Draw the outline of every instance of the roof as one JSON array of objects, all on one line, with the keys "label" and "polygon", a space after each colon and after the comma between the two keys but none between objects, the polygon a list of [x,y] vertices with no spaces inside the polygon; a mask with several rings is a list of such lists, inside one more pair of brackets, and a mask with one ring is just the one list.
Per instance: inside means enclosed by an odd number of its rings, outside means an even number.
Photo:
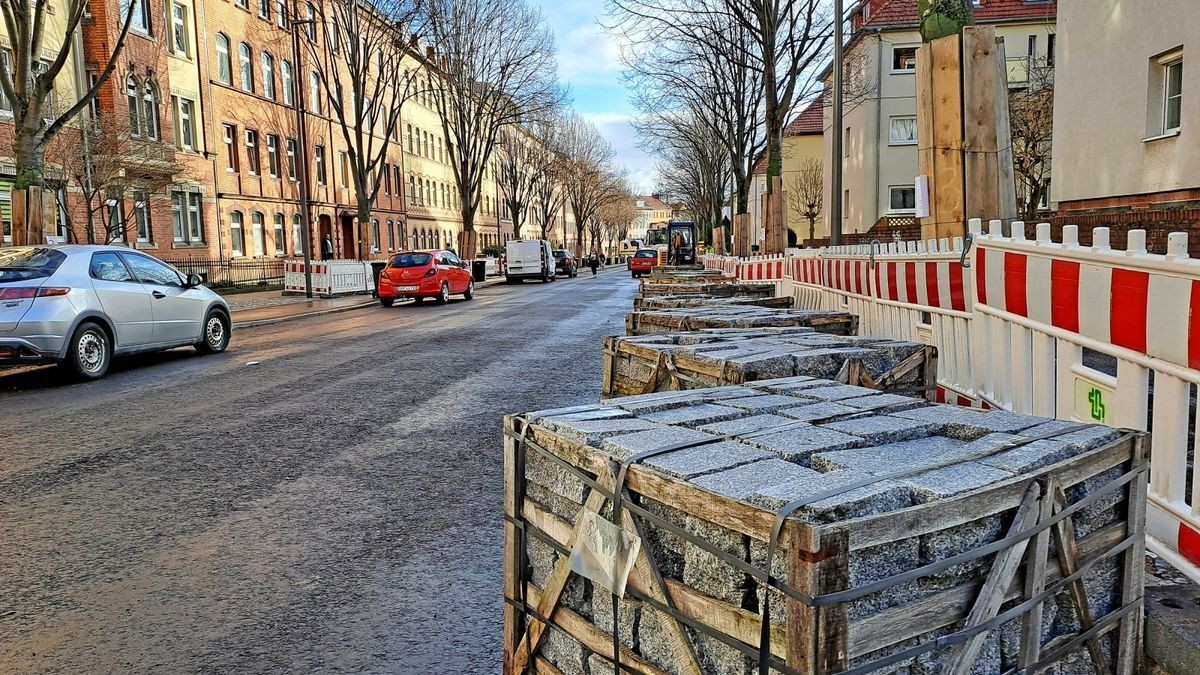
[{"label": "roof", "polygon": [[[916,27],[918,23],[918,3],[913,0],[864,0],[853,11],[853,20],[856,30],[895,27]],[[1054,20],[1056,13],[1056,0],[981,0],[973,10],[976,23],[986,23],[1016,20]]]},{"label": "roof", "polygon": [[666,210],[671,208],[658,197],[651,195],[644,195],[636,197],[645,203],[647,208],[654,210]]},{"label": "roof", "polygon": [[824,107],[825,95],[823,90],[820,95],[806,107],[794,121],[785,128],[784,136],[820,135],[824,134]]}]

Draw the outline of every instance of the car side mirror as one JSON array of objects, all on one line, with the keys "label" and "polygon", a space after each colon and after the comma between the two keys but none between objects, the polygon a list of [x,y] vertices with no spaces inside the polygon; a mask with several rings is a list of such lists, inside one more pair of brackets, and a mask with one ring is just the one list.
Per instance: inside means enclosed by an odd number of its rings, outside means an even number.
[{"label": "car side mirror", "polygon": [[203,281],[199,275],[193,274],[188,274],[186,281],[186,286],[190,288],[202,285]]}]

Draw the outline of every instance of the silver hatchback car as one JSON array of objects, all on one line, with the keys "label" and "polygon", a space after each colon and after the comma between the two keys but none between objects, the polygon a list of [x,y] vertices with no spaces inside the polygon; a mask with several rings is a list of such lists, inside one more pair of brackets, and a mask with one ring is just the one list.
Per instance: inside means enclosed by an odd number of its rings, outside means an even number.
[{"label": "silver hatchback car", "polygon": [[183,274],[163,262],[124,247],[85,245],[61,245],[0,248],[0,366],[35,363],[59,363],[81,379],[95,379],[104,376],[114,355],[192,346],[202,353],[217,353],[226,350],[231,336],[231,314],[225,299],[202,285],[199,276]]}]

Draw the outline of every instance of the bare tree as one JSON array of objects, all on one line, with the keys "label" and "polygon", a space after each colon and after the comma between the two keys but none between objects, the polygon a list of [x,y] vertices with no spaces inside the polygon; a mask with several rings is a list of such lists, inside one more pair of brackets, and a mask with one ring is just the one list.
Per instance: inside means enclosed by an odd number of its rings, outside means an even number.
[{"label": "bare tree", "polygon": [[602,224],[604,239],[607,244],[607,254],[611,256],[616,249],[617,242],[625,239],[631,224],[637,216],[636,199],[628,185],[622,182],[598,209],[596,217]]},{"label": "bare tree", "polygon": [[808,240],[815,240],[815,225],[822,212],[824,182],[823,167],[820,159],[810,157],[801,162],[799,170],[790,179],[784,187],[789,207],[800,214],[808,223],[809,229]]},{"label": "bare tree", "polygon": [[532,212],[537,217],[542,239],[548,239],[556,216],[562,211],[565,201],[565,192],[563,185],[565,162],[559,146],[559,136],[562,119],[561,114],[533,122],[529,128],[536,142],[530,149],[528,159],[532,178],[530,188]]},{"label": "bare tree", "polygon": [[518,126],[502,131],[496,147],[496,173],[502,203],[507,205],[513,224],[514,237],[521,238],[523,234],[523,227],[528,217],[534,197],[534,191],[536,155],[542,152],[536,139]]},{"label": "bare tree", "polygon": [[[121,25],[107,56],[100,56],[95,81],[80,95],[56,100],[54,84],[73,54],[80,25],[87,12],[89,0],[67,0],[61,3],[51,3],[40,0],[0,0],[0,15],[11,46],[11,59],[6,68],[0,68],[0,93],[11,109],[14,127],[13,152],[17,174],[13,191],[31,189],[30,200],[41,201],[31,193],[46,186],[45,165],[48,144],[70,124],[96,97],[116,67],[130,28],[135,20],[148,26],[151,19],[145,12],[145,4],[129,1],[121,2]],[[14,222],[30,224],[24,208],[25,200],[17,198],[14,202]],[[15,243],[24,243],[32,234],[18,228],[13,231]]]},{"label": "bare tree", "polygon": [[[334,127],[344,140],[356,202],[356,219],[358,224],[357,253],[360,260],[364,257],[364,241],[370,226],[371,210],[380,189],[390,146],[397,134],[402,105],[414,92],[421,68],[407,62],[410,55],[402,28],[415,22],[421,7],[420,0],[390,0],[368,3],[357,0],[326,0],[315,5],[319,8],[305,29],[309,38],[304,41],[313,61],[323,66],[314,69],[329,107]],[[318,37],[319,32],[325,32],[325,40]]]},{"label": "bare tree", "polygon": [[[595,126],[576,113],[565,116],[558,140],[558,149],[563,159],[563,188],[567,202],[571,207],[577,232],[577,246],[582,247],[585,227],[596,227],[592,235],[593,246],[599,238],[598,225],[594,222],[597,211],[611,193],[619,179],[612,168],[612,162],[615,154],[611,146],[601,135]],[[577,250],[576,255],[582,255],[582,250]]]},{"label": "bare tree", "polygon": [[1025,220],[1032,221],[1037,219],[1040,205],[1049,191],[1050,179],[1054,94],[1054,69],[1043,60],[1032,60],[1029,66],[1029,81],[1027,87],[1011,89],[1009,97],[1009,113],[1014,173],[1017,181],[1018,201]]},{"label": "bare tree", "polygon": [[46,156],[52,163],[58,165],[82,200],[84,218],[79,221],[69,218],[68,227],[74,243],[105,244],[131,240],[140,219],[149,226],[148,214],[152,204],[170,199],[172,190],[180,179],[185,178],[184,167],[166,159],[171,156],[168,144],[150,140],[134,143],[128,141],[130,130],[127,118],[110,116],[99,118],[80,127],[81,139],[60,137],[48,147]]},{"label": "bare tree", "polygon": [[705,241],[712,241],[712,229],[719,223],[728,192],[731,171],[725,146],[707,125],[698,123],[686,124],[681,118],[676,125],[678,133],[670,143],[661,147],[657,173],[659,190],[690,205],[700,230],[700,237]]},{"label": "bare tree", "polygon": [[557,84],[554,40],[541,15],[524,0],[430,0],[422,24],[436,51],[435,61],[440,69],[429,85],[450,149],[450,161],[458,190],[464,234],[461,246],[463,256],[473,257],[476,244],[475,219],[481,200],[483,179],[502,130],[539,118],[559,104],[563,93]]}]

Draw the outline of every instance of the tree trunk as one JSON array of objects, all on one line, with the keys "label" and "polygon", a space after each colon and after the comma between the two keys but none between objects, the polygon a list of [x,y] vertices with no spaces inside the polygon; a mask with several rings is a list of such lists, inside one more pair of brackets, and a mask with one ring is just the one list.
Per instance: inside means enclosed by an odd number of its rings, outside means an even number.
[{"label": "tree trunk", "polygon": [[46,147],[37,131],[25,129],[17,125],[13,150],[17,173],[12,196],[12,241],[14,245],[40,244],[45,243],[42,227],[42,215],[40,209],[43,199],[45,157]]}]

